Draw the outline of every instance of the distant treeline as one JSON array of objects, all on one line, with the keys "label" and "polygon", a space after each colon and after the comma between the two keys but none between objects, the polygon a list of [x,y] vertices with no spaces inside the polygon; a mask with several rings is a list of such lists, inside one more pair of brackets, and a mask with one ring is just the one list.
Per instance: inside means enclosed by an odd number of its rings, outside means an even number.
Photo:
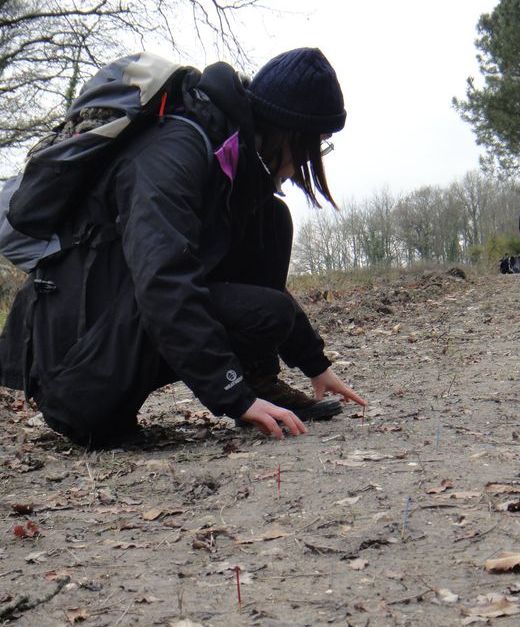
[{"label": "distant treeline", "polygon": [[332,271],[346,271],[359,268],[390,266],[406,267],[420,261],[443,263],[493,263],[503,256],[520,254],[519,216],[520,212],[520,184],[510,181],[504,182],[485,177],[478,172],[468,172],[463,179],[444,188],[428,186],[419,188],[402,197],[395,197],[387,189],[378,192],[362,202],[352,201],[344,203],[338,211],[331,209],[318,210],[315,215],[301,226],[296,236],[292,264],[292,272],[318,274]]}]

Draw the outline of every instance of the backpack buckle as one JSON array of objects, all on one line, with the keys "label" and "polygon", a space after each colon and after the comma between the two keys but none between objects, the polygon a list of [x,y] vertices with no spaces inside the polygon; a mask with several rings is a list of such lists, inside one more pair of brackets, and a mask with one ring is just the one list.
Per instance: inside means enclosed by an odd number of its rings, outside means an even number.
[{"label": "backpack buckle", "polygon": [[49,294],[55,292],[57,288],[56,284],[52,281],[40,279],[35,279],[33,283],[35,291],[39,294]]}]

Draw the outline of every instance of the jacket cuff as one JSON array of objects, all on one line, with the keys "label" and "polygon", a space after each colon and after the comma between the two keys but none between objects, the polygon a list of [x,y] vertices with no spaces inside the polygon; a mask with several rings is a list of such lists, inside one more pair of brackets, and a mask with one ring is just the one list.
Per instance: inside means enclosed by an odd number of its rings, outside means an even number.
[{"label": "jacket cuff", "polygon": [[297,365],[305,375],[310,378],[315,377],[321,374],[331,366],[332,362],[322,353],[320,355],[306,361]]},{"label": "jacket cuff", "polygon": [[251,406],[255,401],[257,397],[245,383],[240,384],[240,390],[237,390],[238,394],[236,394],[234,399],[221,405],[217,408],[208,408],[216,415],[225,415],[233,419],[237,424],[241,423],[240,418]]}]

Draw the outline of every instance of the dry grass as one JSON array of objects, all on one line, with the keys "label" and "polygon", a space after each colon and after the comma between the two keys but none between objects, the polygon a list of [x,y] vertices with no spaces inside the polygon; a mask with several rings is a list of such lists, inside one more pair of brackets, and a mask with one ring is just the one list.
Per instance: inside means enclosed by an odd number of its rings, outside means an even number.
[{"label": "dry grass", "polygon": [[290,275],[288,285],[290,290],[300,294],[317,290],[323,291],[332,290],[339,292],[347,292],[356,287],[379,287],[383,284],[411,280],[427,272],[445,272],[451,268],[456,267],[463,269],[466,274],[470,276],[494,273],[494,269],[482,266],[466,266],[462,264],[449,264],[419,263],[407,268],[401,268],[380,266],[376,268],[365,268],[344,272],[337,271],[318,275]]}]

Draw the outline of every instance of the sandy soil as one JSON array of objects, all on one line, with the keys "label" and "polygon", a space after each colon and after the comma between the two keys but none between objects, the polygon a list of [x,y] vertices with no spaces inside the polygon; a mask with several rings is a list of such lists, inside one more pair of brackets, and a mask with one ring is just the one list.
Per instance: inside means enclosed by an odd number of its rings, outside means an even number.
[{"label": "sandy soil", "polygon": [[[150,439],[143,445],[98,452],[84,451],[49,431],[14,392],[3,390],[0,441],[0,623],[42,627],[82,623],[87,626],[143,625],[266,626],[340,625],[371,626],[395,625],[448,626],[480,622],[505,626],[519,625],[520,581],[519,366],[518,362],[520,278],[513,275],[466,279],[442,273],[429,273],[395,282],[337,292],[314,292],[301,298],[326,338],[336,367],[371,404],[364,418],[353,405],[332,421],[312,424],[308,436],[275,443],[251,431],[239,431],[203,412],[182,385],[169,386],[151,397],[141,412]],[[294,371],[285,376],[303,387],[308,384]],[[509,561],[493,562],[504,552],[515,554]],[[237,597],[236,565],[239,569],[241,605]]]}]

